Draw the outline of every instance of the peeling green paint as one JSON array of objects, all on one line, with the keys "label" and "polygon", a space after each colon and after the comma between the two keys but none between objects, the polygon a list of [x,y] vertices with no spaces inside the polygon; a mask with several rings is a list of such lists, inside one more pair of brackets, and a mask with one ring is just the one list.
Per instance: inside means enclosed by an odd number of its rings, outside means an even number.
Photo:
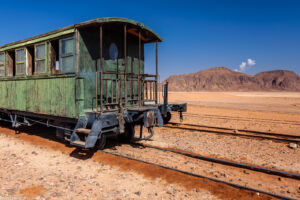
[{"label": "peeling green paint", "polygon": [[[24,42],[14,43],[12,45],[0,47],[0,52],[5,51],[7,57],[7,50],[21,48],[27,45],[36,45],[42,42],[46,42],[47,54],[46,60],[47,72],[50,73],[50,59],[49,40],[73,33],[77,27],[79,38],[76,38],[78,42],[78,67],[76,72],[71,74],[39,74],[28,76],[0,77],[0,108],[30,112],[70,118],[77,118],[85,115],[85,111],[93,107],[92,102],[96,95],[96,71],[100,72],[100,48],[99,27],[83,27],[91,23],[98,23],[119,22],[130,23],[143,29],[151,32],[156,37],[155,40],[162,41],[160,37],[150,29],[143,25],[135,21],[121,18],[102,18],[78,24],[58,32]],[[124,72],[124,47],[123,26],[121,29],[113,33],[104,31],[103,58],[103,72]],[[127,76],[128,80],[132,79],[136,79],[139,72],[139,64],[140,62],[140,74],[144,74],[144,47],[143,43],[141,51],[142,57],[139,63],[139,52],[138,49],[139,41],[136,36],[127,34],[127,55],[126,59],[127,65],[127,73],[135,73],[135,75]],[[116,60],[111,60],[108,55],[108,51],[110,43],[116,43],[119,49],[119,58]],[[111,87],[115,92],[117,85],[112,81],[107,82],[108,98],[115,98],[115,96],[111,97]],[[131,95],[137,97],[138,84],[132,82],[135,93]],[[122,97],[125,98],[124,80],[121,80],[123,89],[121,93]],[[107,78],[116,78],[115,74],[106,75]],[[104,95],[106,92],[106,85],[102,84]],[[119,74],[119,78],[124,79],[124,75]],[[6,60],[6,69],[8,69],[8,63]],[[97,86],[100,87],[99,81]]]},{"label": "peeling green paint", "polygon": [[0,107],[8,109],[15,110],[37,113],[43,114],[52,115],[63,117],[76,118],[77,115],[76,110],[75,87],[75,77],[65,77],[61,78],[50,77],[42,79],[18,79],[12,80],[0,81]]}]

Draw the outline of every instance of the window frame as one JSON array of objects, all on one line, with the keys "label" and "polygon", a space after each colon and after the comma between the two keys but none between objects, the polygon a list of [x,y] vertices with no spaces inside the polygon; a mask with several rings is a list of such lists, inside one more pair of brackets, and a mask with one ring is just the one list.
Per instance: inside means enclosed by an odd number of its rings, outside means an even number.
[{"label": "window frame", "polygon": [[[0,52],[0,55],[4,54],[3,55],[4,60],[3,61],[4,73],[2,76],[0,73],[0,78],[3,77],[7,76],[6,75],[6,53],[4,52]],[[2,66],[1,64],[0,67]]]},{"label": "window frame", "polygon": [[[27,75],[26,60],[26,51],[27,51],[26,47],[20,47],[22,48],[15,49],[15,76],[25,76]],[[21,50],[24,50],[24,60],[22,61],[17,61],[17,56],[18,58],[17,54],[18,56],[17,52]],[[17,74],[17,64],[24,64],[24,74]]]},{"label": "window frame", "polygon": [[[47,74],[48,72],[47,68],[48,66],[48,43],[46,42],[40,42],[42,43],[38,43],[34,45],[34,65],[35,63],[34,75]],[[37,58],[37,46],[42,46],[40,45],[45,45],[45,57],[43,58]],[[45,61],[44,72],[37,72],[37,62],[40,61]]]},{"label": "window frame", "polygon": [[[76,47],[75,36],[73,35],[71,36],[70,36],[63,38],[59,39],[59,68],[60,68],[59,70],[61,74],[75,73],[76,71],[75,63],[76,61]],[[62,63],[64,58],[68,58],[69,57],[73,57],[73,67],[74,67],[72,72],[66,72],[63,70],[63,66]],[[65,40],[72,40],[73,44],[73,51],[72,53],[64,54],[63,55],[62,46],[63,41],[67,41]]]}]

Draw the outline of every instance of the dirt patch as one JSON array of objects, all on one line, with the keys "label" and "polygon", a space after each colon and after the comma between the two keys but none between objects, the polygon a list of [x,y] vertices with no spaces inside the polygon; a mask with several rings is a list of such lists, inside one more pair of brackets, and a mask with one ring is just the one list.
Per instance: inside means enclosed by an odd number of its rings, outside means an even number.
[{"label": "dirt patch", "polygon": [[[80,157],[88,156],[93,160],[107,165],[119,167],[121,170],[128,171],[133,171],[146,177],[146,178],[155,179],[159,178],[164,180],[170,184],[177,184],[184,187],[188,190],[195,189],[206,190],[218,197],[222,199],[276,199],[269,196],[261,194],[259,195],[254,192],[239,189],[223,184],[214,182],[207,179],[197,178],[177,172],[139,162],[118,157],[100,152],[93,154],[87,155],[87,153],[81,152],[75,153]],[[52,141],[39,136],[33,135],[29,135],[22,132],[16,135],[14,131],[6,128],[0,128],[0,132],[14,137],[23,141],[26,141],[32,144],[40,146],[45,146],[50,148],[56,150],[62,151],[70,154],[74,153],[75,148],[68,147],[63,144],[56,141]]]},{"label": "dirt patch", "polygon": [[257,193],[240,189],[235,188],[221,183],[217,183],[207,179],[198,178],[178,172],[164,169],[160,167],[122,158],[116,156],[103,153],[99,153],[93,158],[103,163],[120,167],[123,170],[133,170],[138,173],[143,174],[145,177],[154,179],[161,178],[165,180],[170,184],[178,184],[183,186],[189,190],[200,188],[198,189],[204,189],[209,191],[213,194],[223,199],[247,199],[251,200],[260,199],[273,199],[273,197],[267,196],[262,194],[258,195]]},{"label": "dirt patch", "polygon": [[26,197],[27,200],[30,200],[35,198],[35,197],[40,195],[46,192],[47,191],[43,186],[39,185],[40,186],[35,186],[27,188],[22,189],[20,190],[20,194]]}]

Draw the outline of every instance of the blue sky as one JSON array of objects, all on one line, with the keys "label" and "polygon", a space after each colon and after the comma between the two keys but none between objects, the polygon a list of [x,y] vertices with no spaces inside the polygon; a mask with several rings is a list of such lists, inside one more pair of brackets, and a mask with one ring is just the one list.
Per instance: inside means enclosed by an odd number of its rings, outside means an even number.
[{"label": "blue sky", "polygon": [[[69,25],[96,18],[107,17],[124,17],[139,21],[151,28],[164,38],[164,42],[159,45],[159,70],[162,80],[174,74],[190,73],[217,66],[225,66],[233,70],[240,69],[240,65],[245,62],[245,73],[254,74],[262,71],[280,69],[293,70],[300,75],[300,1],[253,0],[227,1],[216,1],[212,0],[202,1],[173,1],[154,0],[148,1],[121,1],[117,0],[109,1],[67,1],[4,1],[0,3],[1,13],[0,45],[37,35]],[[154,67],[154,45],[147,45],[146,57],[147,71],[151,72]],[[253,65],[247,63],[249,58],[255,61]]]}]

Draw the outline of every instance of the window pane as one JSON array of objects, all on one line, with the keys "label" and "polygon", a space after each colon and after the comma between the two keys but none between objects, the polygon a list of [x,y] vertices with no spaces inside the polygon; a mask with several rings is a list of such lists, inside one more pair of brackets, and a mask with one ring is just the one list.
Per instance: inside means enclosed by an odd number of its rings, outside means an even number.
[{"label": "window pane", "polygon": [[0,66],[3,65],[4,65],[4,54],[0,54]]},{"label": "window pane", "polygon": [[25,53],[24,49],[20,49],[22,50],[17,50],[17,54],[16,59],[17,62],[21,62],[25,60],[24,57]]},{"label": "window pane", "polygon": [[68,56],[70,57],[61,58],[62,60],[62,72],[72,72],[76,71],[74,69],[74,63],[73,56]]},{"label": "window pane", "polygon": [[5,70],[4,66],[0,66],[0,76],[4,76],[5,74]]},{"label": "window pane", "polygon": [[16,64],[16,74],[19,75],[24,75],[25,73],[25,64],[23,63],[19,63],[21,64]]},{"label": "window pane", "polygon": [[109,48],[109,55],[110,59],[115,60],[118,58],[118,49],[116,44],[114,43],[112,43]]},{"label": "window pane", "polygon": [[62,53],[63,57],[65,55],[73,54],[73,39],[68,39],[66,40],[62,40]]},{"label": "window pane", "polygon": [[41,61],[37,61],[36,64],[36,73],[44,73],[45,71],[45,60],[39,60]]},{"label": "window pane", "polygon": [[37,59],[41,58],[45,58],[45,44],[40,45],[36,46],[36,58],[39,58]]}]

